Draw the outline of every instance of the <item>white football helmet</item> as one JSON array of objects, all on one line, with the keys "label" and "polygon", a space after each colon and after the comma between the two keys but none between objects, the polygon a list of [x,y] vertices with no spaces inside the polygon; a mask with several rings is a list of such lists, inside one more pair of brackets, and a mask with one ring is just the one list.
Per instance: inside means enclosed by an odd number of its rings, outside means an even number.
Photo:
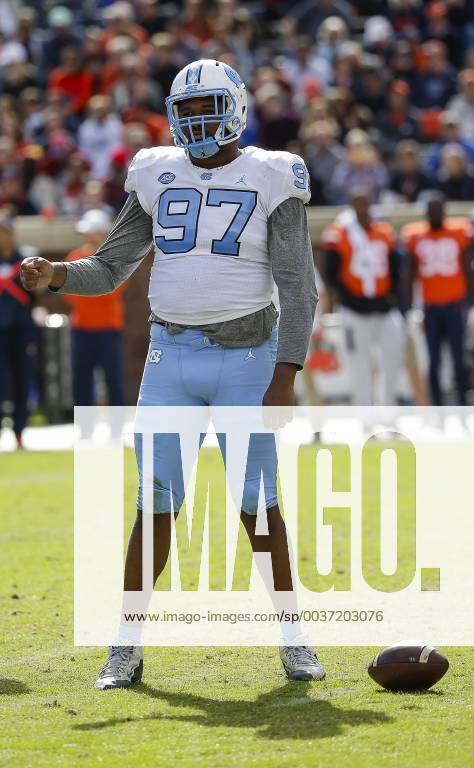
[{"label": "white football helmet", "polygon": [[[246,126],[247,112],[247,98],[246,87],[238,74],[233,68],[222,62],[210,59],[203,59],[191,63],[182,69],[175,78],[172,84],[170,94],[166,100],[167,112],[172,134],[176,145],[184,148],[195,158],[211,157],[219,151],[219,147],[234,141],[239,138]],[[180,118],[178,112],[178,103],[196,97],[205,97],[214,96],[214,113]],[[207,135],[205,126],[219,122],[219,126],[212,135]],[[195,137],[193,129],[199,128],[199,136]]]}]

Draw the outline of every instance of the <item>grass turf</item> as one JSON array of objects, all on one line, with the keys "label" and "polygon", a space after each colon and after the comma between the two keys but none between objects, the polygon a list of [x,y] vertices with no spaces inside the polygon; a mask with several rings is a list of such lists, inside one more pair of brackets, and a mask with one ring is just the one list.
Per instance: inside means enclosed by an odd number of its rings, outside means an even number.
[{"label": "grass turf", "polygon": [[0,455],[0,534],[2,553],[0,580],[0,609],[2,617],[0,687],[0,764],[16,768],[66,766],[210,766],[302,767],[399,768],[466,768],[473,765],[474,741],[472,725],[473,709],[474,649],[447,649],[452,668],[435,689],[424,694],[391,694],[377,688],[366,674],[366,666],[376,648],[325,648],[319,653],[329,673],[325,683],[287,683],[274,648],[146,648],[144,682],[128,690],[100,692],[91,687],[104,658],[104,649],[75,648],[72,644],[72,539],[73,459],[71,453],[21,453]]}]

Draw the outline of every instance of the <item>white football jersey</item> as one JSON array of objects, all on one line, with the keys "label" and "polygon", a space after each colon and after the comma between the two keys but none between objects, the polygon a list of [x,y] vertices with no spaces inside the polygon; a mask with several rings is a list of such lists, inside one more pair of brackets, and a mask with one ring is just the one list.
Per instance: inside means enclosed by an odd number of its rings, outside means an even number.
[{"label": "white football jersey", "polygon": [[152,312],[166,321],[187,325],[199,325],[230,320],[250,314],[266,307],[271,301],[273,282],[267,244],[267,220],[276,207],[287,198],[296,197],[307,203],[310,197],[308,174],[302,158],[283,151],[268,151],[253,147],[246,147],[237,158],[227,165],[209,170],[193,165],[181,147],[157,147],[138,151],[130,166],[125,186],[127,192],[135,191],[142,207],[152,218],[155,255],[150,278],[149,299]]}]

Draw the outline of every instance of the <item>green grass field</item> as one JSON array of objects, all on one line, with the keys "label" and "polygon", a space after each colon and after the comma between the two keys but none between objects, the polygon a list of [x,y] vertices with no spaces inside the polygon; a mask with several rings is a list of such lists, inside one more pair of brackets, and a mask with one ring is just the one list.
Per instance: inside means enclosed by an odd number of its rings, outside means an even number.
[{"label": "green grass field", "polygon": [[366,667],[377,648],[322,648],[319,654],[329,672],[325,683],[287,683],[275,649],[169,648],[146,648],[144,683],[129,690],[99,692],[91,687],[104,658],[104,649],[74,648],[72,642],[73,538],[73,459],[70,453],[20,453],[0,455],[0,534],[2,549],[0,584],[1,635],[0,704],[0,764],[14,768],[66,766],[207,766],[219,768],[224,766],[366,768],[383,766],[397,768],[467,768],[474,765],[473,705],[474,649],[445,649],[451,664],[449,673],[433,691],[422,694],[391,694],[377,688],[367,675]]}]

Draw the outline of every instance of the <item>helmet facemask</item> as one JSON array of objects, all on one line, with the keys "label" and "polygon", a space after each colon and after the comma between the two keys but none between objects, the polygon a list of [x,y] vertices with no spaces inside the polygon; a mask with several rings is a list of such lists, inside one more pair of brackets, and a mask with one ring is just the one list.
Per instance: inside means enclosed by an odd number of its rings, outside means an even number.
[{"label": "helmet facemask", "polygon": [[[220,147],[237,139],[241,132],[241,121],[236,115],[236,101],[227,88],[203,90],[192,93],[183,93],[166,98],[167,111],[172,133],[176,144],[183,147],[195,158],[204,158],[213,156],[218,152]],[[190,99],[212,97],[214,101],[214,109],[212,113],[179,117],[179,104]],[[213,127],[214,131],[210,132],[209,127]],[[214,126],[218,123],[217,130]]]}]

